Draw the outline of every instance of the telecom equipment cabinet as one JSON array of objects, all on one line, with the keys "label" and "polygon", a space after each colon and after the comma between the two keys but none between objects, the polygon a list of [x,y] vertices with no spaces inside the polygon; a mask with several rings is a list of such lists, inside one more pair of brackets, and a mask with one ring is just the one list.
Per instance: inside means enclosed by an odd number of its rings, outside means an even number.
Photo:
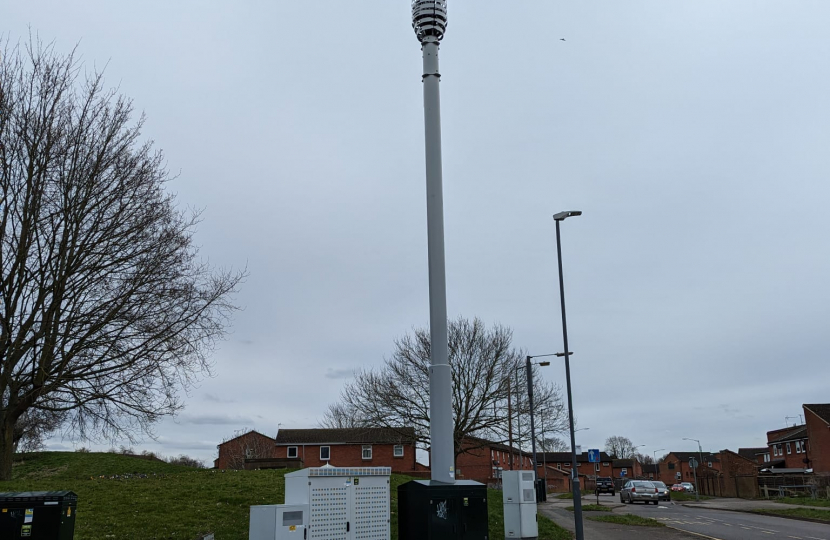
[{"label": "telecom equipment cabinet", "polygon": [[49,492],[34,492],[0,493],[0,539],[5,540],[73,540],[74,531],[77,502],[77,495],[70,491],[51,491]]},{"label": "telecom equipment cabinet", "polygon": [[488,540],[488,514],[486,485],[477,482],[466,480],[460,480],[452,484],[426,480],[414,480],[398,486],[398,527],[400,540]]},{"label": "telecom equipment cabinet", "polygon": [[390,483],[391,467],[340,467],[324,466],[309,468],[286,474],[285,505],[307,505],[309,509],[307,527],[309,540],[390,540]]},{"label": "telecom equipment cabinet", "polygon": [[249,540],[304,540],[307,536],[308,505],[259,505],[250,507]]},{"label": "telecom equipment cabinet", "polygon": [[534,539],[538,537],[536,489],[533,471],[502,471],[502,478],[504,514],[505,538]]}]

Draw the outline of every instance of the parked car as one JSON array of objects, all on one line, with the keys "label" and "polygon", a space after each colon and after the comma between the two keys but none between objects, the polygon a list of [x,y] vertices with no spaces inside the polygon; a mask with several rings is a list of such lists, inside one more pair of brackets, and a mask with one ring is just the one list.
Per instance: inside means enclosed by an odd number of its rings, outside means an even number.
[{"label": "parked car", "polygon": [[652,481],[658,491],[658,500],[671,501],[670,492],[668,488],[667,488],[666,484],[660,481]]},{"label": "parked car", "polygon": [[675,484],[671,486],[671,491],[677,492],[681,492],[685,491],[685,488],[681,485],[683,484]]},{"label": "parked car", "polygon": [[681,483],[685,491],[690,492],[694,492],[695,488],[694,484],[688,482],[685,482]]},{"label": "parked car", "polygon": [[631,504],[640,500],[641,502],[659,504],[659,494],[658,490],[652,482],[648,481],[628,480],[620,492],[620,502]]},{"label": "parked car", "polygon": [[613,480],[609,477],[598,477],[596,480],[596,494],[605,493],[609,493],[613,496],[616,492]]}]

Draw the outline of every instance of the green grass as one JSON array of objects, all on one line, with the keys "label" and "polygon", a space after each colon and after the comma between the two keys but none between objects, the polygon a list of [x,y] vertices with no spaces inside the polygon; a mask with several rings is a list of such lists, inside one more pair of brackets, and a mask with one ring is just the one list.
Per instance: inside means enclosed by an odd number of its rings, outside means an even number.
[{"label": "green grass", "polygon": [[[594,504],[589,504],[581,506],[583,511],[595,511],[608,512],[612,512],[612,508],[610,507]],[[574,506],[569,506],[564,509],[570,511],[574,511]]]},{"label": "green grass", "polygon": [[[697,500],[694,493],[684,492],[671,492],[670,495],[671,499],[675,501],[693,501]],[[699,495],[699,500],[707,500],[712,499],[712,497],[703,495]]]},{"label": "green grass", "polygon": [[[0,483],[0,492],[70,490],[78,494],[78,504],[75,540],[192,540],[200,534],[212,532],[221,540],[247,540],[250,505],[284,503],[285,471],[230,471],[200,470],[116,454],[90,453],[45,452],[15,456],[12,481]],[[504,535],[501,491],[489,490],[488,496],[490,538],[497,538]],[[571,533],[539,514],[539,540],[571,540]],[[391,481],[392,540],[397,540],[397,487],[411,478],[393,474]]]},{"label": "green grass", "polygon": [[830,523],[830,510],[825,510],[809,508],[790,508],[786,509],[758,509],[753,512],[766,514],[791,517],[806,518],[817,520],[824,522]]},{"label": "green grass", "polygon": [[558,495],[557,495],[553,498],[567,500],[572,500],[573,498],[573,494],[571,493],[563,493]]},{"label": "green grass", "polygon": [[815,499],[795,497],[789,497],[787,498],[776,499],[776,501],[788,504],[819,507],[830,507],[830,499]]},{"label": "green grass", "polygon": [[651,527],[665,527],[664,523],[649,518],[645,518],[631,514],[616,514],[612,515],[606,515],[588,516],[587,519],[594,521],[613,523],[623,525],[629,525]]}]

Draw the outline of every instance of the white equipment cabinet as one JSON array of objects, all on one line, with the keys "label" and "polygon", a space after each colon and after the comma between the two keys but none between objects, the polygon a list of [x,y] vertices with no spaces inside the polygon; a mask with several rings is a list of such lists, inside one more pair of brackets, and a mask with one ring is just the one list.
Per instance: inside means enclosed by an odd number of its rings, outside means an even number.
[{"label": "white equipment cabinet", "polygon": [[390,540],[390,482],[391,467],[325,467],[308,468],[285,475],[285,505],[306,505],[309,509],[307,522],[308,540]]},{"label": "white equipment cabinet", "polygon": [[261,505],[250,507],[249,540],[302,540],[306,538],[306,531],[308,515],[308,505]]},{"label": "white equipment cabinet", "polygon": [[535,476],[532,471],[502,471],[505,535],[506,539],[516,538],[521,539],[537,539],[538,533],[536,495],[534,480]]}]

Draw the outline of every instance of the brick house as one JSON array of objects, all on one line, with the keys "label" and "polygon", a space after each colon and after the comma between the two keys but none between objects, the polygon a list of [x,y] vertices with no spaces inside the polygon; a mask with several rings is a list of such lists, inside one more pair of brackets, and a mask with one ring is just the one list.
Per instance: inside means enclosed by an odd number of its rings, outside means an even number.
[{"label": "brick house", "polygon": [[393,472],[408,474],[423,472],[425,468],[416,464],[415,428],[359,428],[321,429],[279,429],[274,445],[275,449],[273,457],[279,460],[301,460],[304,467],[318,467],[328,464],[339,467],[381,466],[391,467]]},{"label": "brick house", "polygon": [[456,479],[472,480],[486,484],[496,484],[500,481],[500,470],[532,470],[532,453],[519,450],[504,444],[473,437],[466,437],[462,445],[462,452],[455,458]]},{"label": "brick house", "polygon": [[643,471],[642,465],[637,459],[614,459],[612,462],[612,478],[619,479],[631,479],[646,478]]},{"label": "brick house", "polygon": [[[543,477],[547,474],[548,491],[555,492],[562,492],[571,491],[572,456],[570,452],[549,452],[537,454],[539,468],[538,473],[539,477]],[[600,452],[600,463],[589,463],[587,452],[577,453],[577,472],[581,479],[581,490],[587,492],[594,490],[596,477],[613,477],[613,458],[604,452]]]},{"label": "brick house", "polygon": [[771,460],[762,466],[766,469],[786,469],[794,471],[807,469],[811,446],[808,440],[808,432],[806,424],[767,431],[768,448],[771,455]]},{"label": "brick house", "polygon": [[[670,452],[658,463],[659,473],[659,480],[670,486],[676,483],[686,482],[695,483],[695,472],[689,465],[690,458],[694,458],[698,462],[701,458],[699,452]],[[715,476],[720,472],[721,466],[720,460],[717,454],[706,452],[702,452],[703,463],[698,464],[697,475],[701,477]]]},{"label": "brick house", "polygon": [[803,404],[806,431],[809,442],[806,458],[808,460],[807,467],[812,469],[817,474],[830,475],[830,404]]},{"label": "brick house", "polygon": [[771,461],[771,456],[769,447],[754,447],[750,448],[739,448],[737,453],[741,456],[754,462],[758,465],[762,465]]},{"label": "brick house", "polygon": [[214,461],[214,468],[221,469],[243,469],[245,464],[245,459],[255,459],[270,458],[274,457],[274,449],[275,439],[262,434],[256,431],[252,430],[217,445],[218,453],[218,457]]}]

